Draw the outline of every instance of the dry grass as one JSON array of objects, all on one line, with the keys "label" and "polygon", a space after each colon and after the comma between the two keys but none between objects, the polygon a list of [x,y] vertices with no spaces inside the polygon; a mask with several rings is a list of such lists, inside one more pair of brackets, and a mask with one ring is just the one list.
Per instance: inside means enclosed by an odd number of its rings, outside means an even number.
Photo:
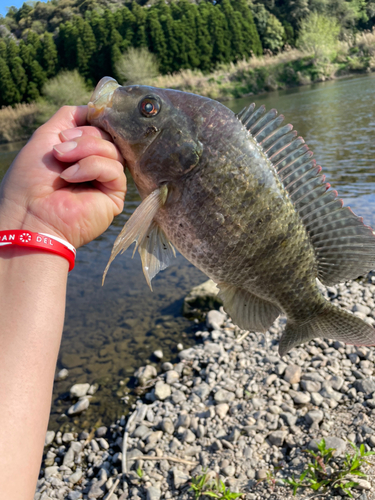
[{"label": "dry grass", "polygon": [[27,139],[37,127],[37,117],[39,113],[39,106],[35,103],[27,104],[18,104],[14,107],[8,106],[0,109],[0,143],[10,142],[20,140]]},{"label": "dry grass", "polygon": [[[254,57],[248,60],[242,60],[235,63],[231,63],[223,65],[211,73],[206,75],[198,70],[183,70],[175,74],[161,75],[154,79],[153,84],[158,87],[169,88],[191,92],[198,93],[214,99],[224,100],[233,97],[226,90],[234,81],[246,81],[250,75],[262,69],[277,66],[284,65],[302,58],[305,54],[295,48],[275,55],[266,55],[262,57]],[[272,90],[271,88],[264,90]]]}]

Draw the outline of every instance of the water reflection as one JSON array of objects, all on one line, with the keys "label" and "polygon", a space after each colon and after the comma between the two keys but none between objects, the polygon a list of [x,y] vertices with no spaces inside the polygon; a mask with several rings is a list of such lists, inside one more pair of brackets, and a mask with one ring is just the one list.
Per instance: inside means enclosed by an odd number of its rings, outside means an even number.
[{"label": "water reflection", "polygon": [[[110,268],[105,285],[101,288],[101,278],[115,238],[127,219],[139,203],[139,196],[130,180],[125,209],[106,233],[85,247],[78,250],[76,267],[69,276],[65,327],[59,359],[59,367],[67,367],[70,372],[68,379],[55,384],[54,397],[50,427],[56,428],[71,420],[61,415],[69,407],[69,400],[63,396],[74,382],[98,382],[100,387],[87,412],[73,421],[80,428],[89,427],[101,417],[103,422],[108,423],[127,409],[122,399],[131,388],[131,376],[136,368],[150,358],[157,347],[163,349],[166,360],[176,355],[176,344],[180,342],[187,346],[195,342],[193,334],[194,326],[180,315],[183,297],[192,286],[201,282],[205,277],[179,255],[171,266],[154,279],[154,293],[150,292],[144,279],[138,254],[132,259],[132,248],[116,259]],[[314,152],[317,160],[323,168],[328,180],[354,210],[363,216],[366,222],[374,225],[375,189],[375,123],[373,103],[375,91],[375,76],[368,76],[361,78],[335,81],[234,101],[226,104],[236,112],[254,101],[258,104],[265,103],[268,110],[274,107],[284,114],[287,122],[292,123]],[[21,145],[0,146],[0,172],[5,171]]]}]

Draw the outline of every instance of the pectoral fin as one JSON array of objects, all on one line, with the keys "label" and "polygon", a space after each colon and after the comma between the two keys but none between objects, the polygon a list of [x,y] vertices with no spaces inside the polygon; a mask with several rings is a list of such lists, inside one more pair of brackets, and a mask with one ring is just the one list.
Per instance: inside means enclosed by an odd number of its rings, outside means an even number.
[{"label": "pectoral fin", "polygon": [[174,248],[160,227],[153,221],[147,234],[140,243],[138,249],[142,261],[143,271],[147,282],[151,290],[152,290],[151,282],[154,276],[160,271],[168,267],[172,258],[176,256]]},{"label": "pectoral fin", "polygon": [[146,198],[141,203],[126,223],[116,240],[113,247],[110,258],[103,275],[102,285],[103,284],[110,265],[114,259],[120,252],[123,253],[135,240],[136,244],[135,250],[141,243],[148,234],[154,218],[159,209],[163,206],[167,198],[168,190],[167,186],[163,186],[154,191]]}]

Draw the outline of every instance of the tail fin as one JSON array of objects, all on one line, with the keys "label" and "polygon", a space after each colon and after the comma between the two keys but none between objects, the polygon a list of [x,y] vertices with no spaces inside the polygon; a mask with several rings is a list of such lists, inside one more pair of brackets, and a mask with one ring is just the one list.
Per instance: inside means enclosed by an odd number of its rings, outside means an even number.
[{"label": "tail fin", "polygon": [[326,307],[317,315],[306,322],[302,323],[298,323],[288,320],[285,331],[280,339],[279,352],[280,356],[284,356],[295,346],[319,337],[338,340],[349,344],[360,345],[375,345],[375,329],[357,317],[337,307],[327,303]]}]

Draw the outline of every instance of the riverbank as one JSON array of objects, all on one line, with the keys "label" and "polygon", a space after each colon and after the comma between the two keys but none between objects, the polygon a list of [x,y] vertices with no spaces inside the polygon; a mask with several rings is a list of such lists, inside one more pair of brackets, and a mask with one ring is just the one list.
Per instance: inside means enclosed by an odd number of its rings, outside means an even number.
[{"label": "riverbank", "polygon": [[[336,450],[331,461],[319,469],[316,477],[332,483],[324,498],[345,497],[344,484],[353,497],[362,500],[374,500],[375,494],[374,458],[370,456],[358,459],[364,477],[344,473],[350,460],[354,468],[354,459],[345,457],[345,453],[354,454],[350,441],[358,448],[363,444],[362,452],[375,451],[375,383],[374,370],[375,348],[349,346],[337,341],[316,340],[295,349],[281,359],[277,354],[279,336],[285,325],[285,319],[281,318],[263,335],[240,333],[223,311],[209,311],[196,336],[200,343],[179,353],[179,362],[174,364],[167,362],[162,365],[162,372],[158,374],[153,366],[138,370],[136,375],[145,395],[134,404],[131,414],[106,427],[83,429],[81,433],[47,433],[45,453],[35,500],[53,498],[73,500],[95,498],[110,500],[125,500],[194,499],[191,484],[203,495],[206,487],[222,498],[211,481],[218,475],[224,486],[232,493],[241,492],[246,500],[275,499],[292,499],[293,489],[284,482],[300,475],[314,459],[305,450],[317,450],[316,444],[324,437],[327,446]],[[370,275],[364,280],[321,289],[327,300],[352,312],[371,324],[375,324],[375,276]],[[314,497],[313,490],[305,486],[297,490],[296,498],[314,498],[324,492],[321,488]],[[122,464],[122,453],[126,451],[127,462]]]},{"label": "riverbank", "polygon": [[[267,55],[221,66],[211,74],[204,74],[200,71],[185,70],[170,75],[160,76],[145,83],[158,87],[175,89],[198,94],[224,102],[230,100],[251,95],[255,95],[271,91],[281,90],[344,77],[375,72],[375,31],[361,33],[353,44],[341,42],[335,55],[329,60],[320,59],[295,49],[288,50],[276,55]],[[34,130],[51,116],[59,106],[47,105],[43,100],[35,103],[17,105],[13,108],[7,107],[0,109],[0,144],[20,140],[27,139]],[[64,87],[60,93],[65,95],[70,92]]]}]

